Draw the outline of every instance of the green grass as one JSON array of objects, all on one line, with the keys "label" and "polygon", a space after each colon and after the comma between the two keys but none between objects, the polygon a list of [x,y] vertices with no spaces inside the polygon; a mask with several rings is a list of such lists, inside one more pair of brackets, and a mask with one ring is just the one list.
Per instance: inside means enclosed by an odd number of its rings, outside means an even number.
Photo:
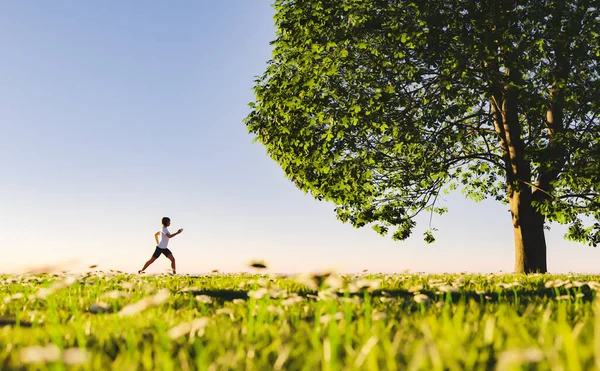
[{"label": "green grass", "polygon": [[42,275],[0,276],[0,370],[36,369],[121,370],[264,370],[279,369],[302,370],[376,370],[380,369],[427,370],[591,370],[600,367],[600,301],[595,302],[600,276],[566,275],[416,275],[412,274],[289,278],[263,275],[151,276],[93,272],[83,275]]}]

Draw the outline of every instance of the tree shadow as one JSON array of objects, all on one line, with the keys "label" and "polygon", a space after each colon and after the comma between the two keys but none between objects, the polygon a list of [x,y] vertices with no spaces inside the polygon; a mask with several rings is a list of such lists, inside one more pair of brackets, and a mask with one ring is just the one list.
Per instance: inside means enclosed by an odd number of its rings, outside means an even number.
[{"label": "tree shadow", "polygon": [[[492,303],[496,302],[525,304],[542,301],[555,300],[560,297],[560,300],[568,301],[591,302],[595,299],[595,292],[587,287],[580,287],[577,292],[565,289],[541,288],[526,290],[519,288],[515,290],[507,289],[485,292],[480,292],[469,290],[454,292],[442,292],[430,290],[418,290],[419,294],[426,295],[430,301],[458,303],[472,301],[483,303]],[[371,292],[363,291],[349,293],[341,292],[334,293],[340,298],[345,297],[351,298],[355,297],[364,298],[366,294],[375,299],[381,298],[400,299],[414,301],[416,293],[402,289],[392,290],[375,290]],[[223,302],[239,299],[248,300],[248,290],[207,289],[205,290],[191,290],[180,294],[197,295],[204,295]],[[319,295],[319,291],[306,290],[302,291],[288,291],[309,300],[316,300]],[[576,294],[582,294],[578,298]]]}]

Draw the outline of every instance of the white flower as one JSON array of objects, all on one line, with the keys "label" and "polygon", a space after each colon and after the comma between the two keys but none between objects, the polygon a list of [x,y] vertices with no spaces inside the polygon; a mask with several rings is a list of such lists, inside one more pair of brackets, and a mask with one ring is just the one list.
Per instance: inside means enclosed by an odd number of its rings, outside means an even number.
[{"label": "white flower", "polygon": [[429,301],[429,297],[426,295],[422,294],[418,294],[413,297],[414,301],[418,303],[425,303]]},{"label": "white flower", "polygon": [[204,334],[204,330],[210,322],[210,319],[206,317],[202,317],[195,319],[191,322],[185,322],[178,325],[170,329],[167,334],[171,339],[175,339],[185,335],[190,334],[190,341],[193,336],[201,336]]},{"label": "white flower", "polygon": [[89,355],[87,351],[82,349],[76,348],[70,348],[65,350],[62,357],[65,364],[69,365],[73,365],[85,363],[89,359]]},{"label": "white flower", "polygon": [[311,290],[315,291],[319,289],[318,285],[314,277],[314,276],[306,274],[302,274],[295,277],[295,281],[300,284],[305,286],[310,290]]},{"label": "white flower", "polygon": [[304,299],[296,294],[294,294],[283,300],[281,304],[286,307],[289,306],[302,302]]},{"label": "white flower", "polygon": [[69,276],[64,279],[60,281],[54,283],[48,287],[39,289],[36,295],[37,298],[44,300],[50,295],[62,289],[70,286],[76,282],[76,278],[72,276]]},{"label": "white flower", "polygon": [[125,282],[121,284],[122,288],[125,289],[130,290],[134,288],[136,286],[131,282]]},{"label": "white flower", "polygon": [[340,276],[336,274],[332,274],[326,278],[324,282],[325,286],[333,290],[338,290],[344,287],[344,283],[343,279]]},{"label": "white flower", "polygon": [[260,299],[264,297],[268,294],[268,289],[263,287],[259,288],[259,289],[251,291],[248,292],[248,297],[256,299]]},{"label": "white flower", "polygon": [[60,356],[60,349],[55,344],[51,344],[43,347],[41,346],[33,346],[25,348],[20,351],[20,358],[22,362],[27,364],[34,363],[44,363],[55,362],[59,360]]},{"label": "white flower", "polygon": [[281,307],[271,305],[267,307],[267,311],[274,314],[282,316],[286,313],[285,312]]},{"label": "white flower", "polygon": [[113,290],[102,295],[101,297],[103,298],[116,299],[124,297],[129,297],[129,293],[122,291]]},{"label": "white flower", "polygon": [[145,298],[133,304],[128,305],[122,308],[119,312],[119,316],[131,316],[151,307],[155,307],[160,305],[167,300],[170,294],[167,289],[162,289],[154,295]]},{"label": "white flower", "polygon": [[95,314],[99,313],[103,313],[108,311],[108,306],[106,303],[102,302],[98,302],[91,305],[89,310],[90,312]]},{"label": "white flower", "polygon": [[353,283],[355,287],[359,290],[365,289],[368,291],[372,291],[376,290],[380,287],[381,283],[381,280],[380,280],[359,279]]},{"label": "white flower", "polygon": [[544,359],[544,354],[541,350],[534,348],[528,348],[526,349],[519,349],[506,351],[501,353],[498,361],[498,365],[497,369],[501,370],[508,369],[512,365],[522,365],[528,363],[538,363]]},{"label": "white flower", "polygon": [[455,287],[447,285],[440,285],[438,288],[440,291],[445,292],[457,293],[459,290]]},{"label": "white flower", "polygon": [[216,315],[224,314],[229,316],[231,320],[234,320],[235,318],[233,312],[234,311],[230,308],[220,308],[215,311],[215,314],[218,314]]},{"label": "white flower", "polygon": [[600,283],[594,281],[590,281],[586,283],[590,289],[595,290],[600,290]]},{"label": "white flower", "polygon": [[418,286],[414,286],[408,289],[409,292],[412,293],[418,292],[422,290],[423,290],[423,286],[421,285],[416,285]]},{"label": "white flower", "polygon": [[383,312],[379,312],[375,311],[372,314],[372,319],[375,321],[383,320],[387,318],[387,314]]},{"label": "white flower", "polygon": [[192,324],[188,322],[184,322],[170,329],[167,333],[168,337],[172,339],[176,339],[182,336],[186,335],[190,332],[192,328]]},{"label": "white flower", "polygon": [[208,304],[212,302],[212,297],[211,297],[207,295],[197,295],[195,298],[198,302],[206,304]]}]

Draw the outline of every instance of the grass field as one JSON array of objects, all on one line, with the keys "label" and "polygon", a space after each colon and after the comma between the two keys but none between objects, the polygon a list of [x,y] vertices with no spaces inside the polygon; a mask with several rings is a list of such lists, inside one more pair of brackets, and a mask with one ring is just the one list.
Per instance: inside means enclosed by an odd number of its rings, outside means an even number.
[{"label": "grass field", "polygon": [[600,300],[596,302],[596,290],[600,290],[600,277],[577,275],[399,275],[309,276],[286,277],[263,275],[149,276],[94,272],[79,275],[53,274],[0,276],[0,369],[161,370],[319,370],[488,370],[587,370],[600,368]]}]

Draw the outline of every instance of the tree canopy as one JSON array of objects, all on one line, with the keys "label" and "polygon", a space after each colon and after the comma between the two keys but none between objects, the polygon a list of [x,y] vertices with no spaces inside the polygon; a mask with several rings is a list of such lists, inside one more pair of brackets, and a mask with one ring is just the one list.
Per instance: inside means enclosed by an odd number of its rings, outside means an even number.
[{"label": "tree canopy", "polygon": [[[254,88],[256,99],[244,123],[296,186],[317,198],[335,203],[338,219],[358,227],[369,225],[377,232],[404,241],[415,227],[414,217],[425,210],[442,214],[448,210],[435,204],[439,193],[460,189],[475,201],[491,197],[510,206],[514,224],[518,271],[546,271],[544,229],[551,221],[569,225],[567,238],[595,245],[600,243],[600,15],[597,0],[536,0],[523,2],[505,0],[409,1],[387,0],[278,0],[274,1],[276,33],[272,58]],[[434,241],[432,230],[426,231],[425,240]]]}]

